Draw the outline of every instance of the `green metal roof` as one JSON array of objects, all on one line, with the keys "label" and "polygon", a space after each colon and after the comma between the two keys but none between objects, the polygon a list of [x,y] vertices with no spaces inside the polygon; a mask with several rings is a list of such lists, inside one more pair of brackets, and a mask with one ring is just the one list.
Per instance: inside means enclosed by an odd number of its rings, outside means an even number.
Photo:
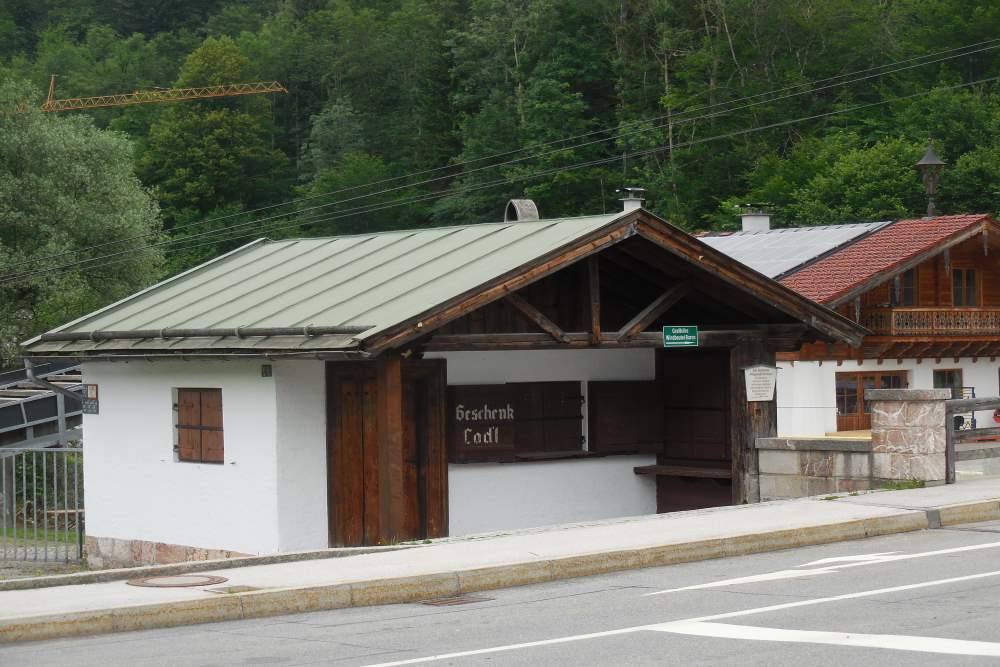
[{"label": "green metal roof", "polygon": [[67,354],[112,352],[244,350],[248,352],[274,350],[312,351],[356,349],[362,341],[596,231],[627,214],[620,212],[611,215],[406,230],[349,236],[272,241],[258,240],[50,332],[73,332],[282,327],[366,326],[364,333],[306,336],[162,338],[115,340],[42,341],[40,337],[25,342],[29,353]]}]

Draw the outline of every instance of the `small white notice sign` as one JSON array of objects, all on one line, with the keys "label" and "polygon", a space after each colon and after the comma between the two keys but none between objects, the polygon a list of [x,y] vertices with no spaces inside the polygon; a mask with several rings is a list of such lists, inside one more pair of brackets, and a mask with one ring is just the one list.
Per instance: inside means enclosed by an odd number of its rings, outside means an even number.
[{"label": "small white notice sign", "polygon": [[774,399],[774,394],[776,382],[777,368],[765,365],[758,365],[744,368],[747,400],[750,402],[763,401],[770,401]]}]

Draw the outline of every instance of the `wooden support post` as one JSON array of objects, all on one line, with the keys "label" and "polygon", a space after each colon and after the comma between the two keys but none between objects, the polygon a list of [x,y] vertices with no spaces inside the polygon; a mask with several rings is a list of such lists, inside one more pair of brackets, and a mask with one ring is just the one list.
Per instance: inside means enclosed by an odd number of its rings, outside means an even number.
[{"label": "wooden support post", "polygon": [[590,341],[592,345],[599,345],[601,341],[601,323],[599,261],[598,256],[592,256],[587,259],[588,264],[590,308]]},{"label": "wooden support post", "polygon": [[405,483],[404,446],[402,359],[395,352],[388,352],[376,358],[378,443],[379,541],[384,544],[395,542],[404,528],[405,504]]},{"label": "wooden support post", "polygon": [[853,302],[854,316],[855,322],[860,323],[861,317],[861,301],[860,297],[856,297]]},{"label": "wooden support post", "polygon": [[755,443],[758,437],[775,437],[777,432],[777,405],[776,398],[766,402],[747,402],[744,369],[749,366],[762,364],[774,366],[776,362],[775,353],[767,351],[765,339],[749,337],[738,342],[730,351],[730,437],[732,450],[733,502],[737,503],[760,502],[758,459]]}]

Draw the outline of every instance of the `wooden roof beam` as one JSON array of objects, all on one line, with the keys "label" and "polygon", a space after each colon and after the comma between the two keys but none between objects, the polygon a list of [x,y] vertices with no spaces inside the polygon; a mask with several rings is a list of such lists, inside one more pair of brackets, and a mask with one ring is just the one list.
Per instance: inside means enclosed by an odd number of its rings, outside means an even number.
[{"label": "wooden roof beam", "polygon": [[668,289],[621,328],[617,335],[617,340],[621,342],[629,340],[639,333],[643,331],[692,290],[690,281],[684,281]]},{"label": "wooden roof beam", "polygon": [[550,319],[540,311],[519,295],[515,293],[509,293],[503,298],[506,302],[556,340],[567,344],[569,340],[562,329]]}]

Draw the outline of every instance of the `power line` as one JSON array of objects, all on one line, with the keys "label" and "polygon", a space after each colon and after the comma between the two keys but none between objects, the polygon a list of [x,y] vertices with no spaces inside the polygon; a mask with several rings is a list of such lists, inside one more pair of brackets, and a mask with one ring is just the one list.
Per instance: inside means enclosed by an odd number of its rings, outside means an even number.
[{"label": "power line", "polygon": [[[676,113],[622,123],[613,128],[606,128],[510,151],[350,187],[291,200],[267,206],[200,221],[194,221],[176,226],[170,231],[215,222],[369,187],[492,159],[599,134],[614,132],[626,126],[646,124],[667,119],[668,123],[662,123],[570,146],[562,146],[509,161],[486,165],[454,174],[450,174],[351,197],[346,199],[278,214],[233,225],[233,229],[300,214],[354,201],[429,184],[490,169],[498,168],[546,156],[556,152],[576,149],[636,134],[644,134],[672,124],[682,125],[797,96],[855,83],[873,78],[966,56],[1000,47],[1000,38],[940,51],[862,70],[798,84],[737,99],[694,108]],[[32,259],[9,267],[24,266],[161,234],[161,231],[144,233]],[[841,80],[848,80],[768,99],[693,117],[686,117],[691,113],[772,95],[820,83]],[[953,55],[931,60],[926,59],[949,53]],[[896,66],[919,60],[925,61],[901,67]],[[205,234],[215,233],[221,230],[206,230]],[[860,73],[869,75],[851,79]]]},{"label": "power line", "polygon": [[[488,183],[434,192],[392,202],[362,206],[337,214],[310,217],[284,225],[274,225],[247,234],[216,238],[195,245],[179,246],[171,250],[179,251],[216,243],[233,241],[258,236],[262,233],[274,232],[289,228],[335,220],[366,213],[370,213],[456,194],[461,194],[584,168],[611,163],[623,159],[621,155],[608,157],[509,178],[499,179]],[[633,153],[632,157],[640,157],[767,130],[802,122],[834,116],[928,95],[943,90],[953,90],[1000,80],[1000,75],[965,83],[946,86],[894,98],[768,124],[670,145],[662,145]],[[21,279],[76,267],[83,270],[129,262],[132,258],[86,266],[82,265],[134,253],[129,250],[52,267],[0,277],[0,285],[15,282]],[[196,240],[200,235],[163,242],[167,244]]]}]

